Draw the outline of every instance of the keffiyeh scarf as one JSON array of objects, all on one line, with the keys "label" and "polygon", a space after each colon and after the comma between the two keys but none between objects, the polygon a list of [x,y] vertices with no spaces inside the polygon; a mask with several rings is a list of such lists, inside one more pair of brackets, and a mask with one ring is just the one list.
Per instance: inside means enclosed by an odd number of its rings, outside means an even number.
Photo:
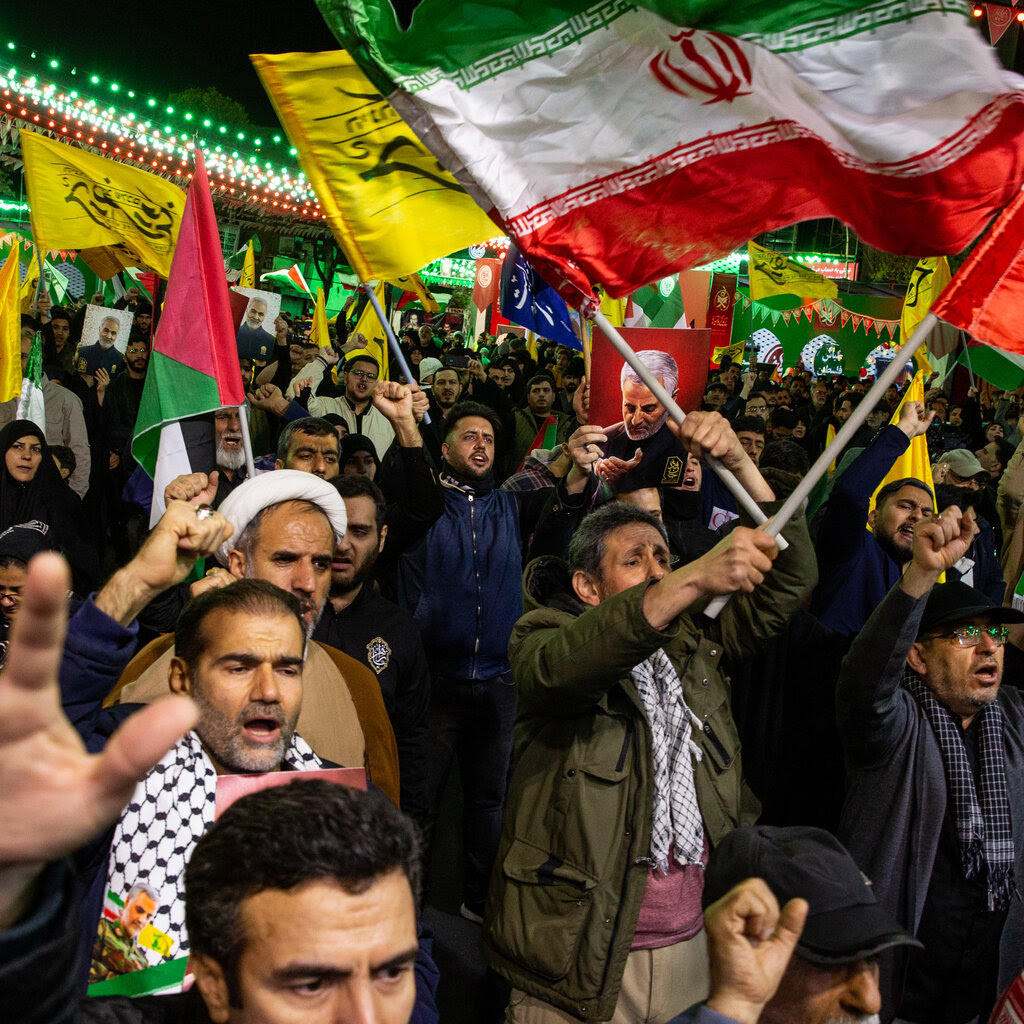
[{"label": "keffiyeh scarf", "polygon": [[693,762],[701,760],[702,752],[692,738],[693,727],[701,728],[701,723],[686,705],[679,676],[664,650],[660,649],[632,670],[631,676],[642,702],[652,732],[654,776],[654,795],[650,863],[664,874],[668,872],[670,851],[677,861],[682,866],[703,863],[704,830],[696,793]]},{"label": "keffiyeh scarf", "polygon": [[[184,871],[196,843],[214,822],[217,774],[196,733],[190,730],[139,783],[116,828],[108,861],[107,891],[124,901],[133,884],[146,883],[159,893],[159,902],[151,924],[174,941],[172,956],[179,957],[189,950],[184,924]],[[300,737],[294,735],[282,759],[292,770],[305,771],[323,768],[323,762]],[[146,950],[151,962],[160,962],[161,957]]]},{"label": "keffiyeh scarf", "polygon": [[1004,910],[1017,891],[1014,876],[1014,846],[1004,760],[1004,718],[1001,706],[996,701],[982,709],[977,715],[979,768],[978,787],[975,782],[959,728],[952,712],[938,701],[915,673],[907,672],[904,684],[923,711],[936,737],[942,757],[950,804],[960,845],[964,874],[967,879],[978,877],[987,867],[988,905],[990,910]]}]

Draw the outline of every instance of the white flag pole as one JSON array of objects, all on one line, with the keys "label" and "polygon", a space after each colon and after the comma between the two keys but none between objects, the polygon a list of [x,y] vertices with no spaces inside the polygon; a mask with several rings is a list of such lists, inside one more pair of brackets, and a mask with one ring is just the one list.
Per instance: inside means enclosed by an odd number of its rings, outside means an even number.
[{"label": "white flag pole", "polygon": [[[383,311],[372,284],[364,283],[363,288],[369,299],[386,334],[391,352],[391,356],[396,362],[409,383],[418,385],[418,377],[414,377],[401,350],[392,328]],[[424,411],[423,422],[429,425],[431,421],[428,413]]]},{"label": "white flag pole", "polygon": [[[895,382],[906,364],[938,323],[937,317],[929,312],[922,320],[911,336],[900,348],[895,357],[881,374],[856,408],[781,507],[765,527],[765,532],[779,539],[779,533],[799,509],[814,487],[848,443],[891,384]],[[714,618],[729,599],[724,595],[714,599],[707,607],[705,614]]]},{"label": "white flag pole", "polygon": [[238,408],[244,456],[248,479],[253,479],[255,476],[255,470],[253,452],[249,427],[247,402],[243,402]]},{"label": "white flag pole", "polygon": [[[625,340],[599,309],[593,315],[594,322],[648,388],[662,404],[676,423],[682,425],[685,420],[685,413],[647,366],[642,363]],[[767,517],[732,472],[717,459],[709,458],[709,462],[722,482],[756,523],[763,524]],[[781,547],[785,547],[785,540],[779,537]]]}]

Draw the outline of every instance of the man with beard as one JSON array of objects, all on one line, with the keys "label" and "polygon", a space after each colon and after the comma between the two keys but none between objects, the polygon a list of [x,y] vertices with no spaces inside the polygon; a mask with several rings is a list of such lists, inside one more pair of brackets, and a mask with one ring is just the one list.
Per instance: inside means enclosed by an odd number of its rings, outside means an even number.
[{"label": "man with beard", "polygon": [[454,406],[445,422],[440,479],[444,497],[444,513],[404,555],[399,566],[399,598],[419,623],[432,676],[430,714],[429,808],[424,832],[429,841],[453,759],[458,758],[464,798],[463,833],[465,858],[463,916],[479,923],[498,841],[511,748],[516,699],[508,658],[508,640],[522,609],[520,581],[522,554],[518,501],[543,500],[544,491],[516,493],[495,489],[493,469],[500,424],[493,410],[483,405],[466,402]]},{"label": "man with beard", "polygon": [[[554,448],[567,441],[576,425],[572,419],[553,409],[556,397],[553,378],[544,371],[530,378],[527,387],[526,409],[516,408],[509,425],[513,434],[505,455],[504,478],[508,477],[517,471],[528,453],[535,447],[545,447]],[[547,434],[541,434],[547,425],[554,426],[554,437],[547,444]],[[534,446],[539,436],[542,443]]]},{"label": "man with beard", "polygon": [[115,374],[105,394],[111,419],[111,454],[117,457],[117,462],[111,461],[111,469],[115,468],[124,457],[133,433],[141,401],[150,355],[149,347],[143,340],[132,340],[128,343],[124,356],[125,372]]},{"label": "man with beard", "polygon": [[340,475],[332,483],[345,502],[347,525],[344,537],[334,551],[329,598],[312,638],[327,644],[366,664],[375,673],[395,736],[399,756],[402,809],[419,823],[426,819],[428,745],[427,713],[430,697],[430,675],[418,625],[407,610],[381,596],[372,579],[374,567],[388,535],[384,495],[372,481],[361,475]]},{"label": "man with beard", "polygon": [[239,358],[265,364],[275,342],[275,336],[268,332],[264,326],[268,308],[266,300],[254,297],[250,301],[246,310],[244,322],[238,328],[236,339]]},{"label": "man with beard", "polygon": [[891,482],[877,494],[875,509],[869,514],[870,498],[913,438],[927,433],[934,414],[925,414],[922,403],[906,402],[897,425],[886,425],[865,449],[836,480],[824,513],[816,545],[819,564],[819,584],[812,598],[811,610],[827,628],[848,637],[857,632],[898,579],[911,554],[914,524],[933,513],[934,495],[925,483],[910,478]]},{"label": "man with beard", "polygon": [[346,363],[342,377],[344,392],[339,399],[315,393],[327,367],[322,350],[322,354],[300,372],[304,379],[292,383],[296,393],[304,386],[309,386],[313,392],[306,405],[311,416],[321,416],[334,413],[342,416],[350,433],[366,435],[374,442],[378,457],[382,460],[395,438],[395,432],[391,423],[374,405],[372,401],[381,367],[372,356],[361,354],[351,357]]},{"label": "man with beard", "polygon": [[899,958],[882,958],[882,990],[887,1013],[909,1024],[962,1024],[988,1020],[996,996],[1019,974],[1024,955],[1024,909],[1017,890],[1024,873],[1024,802],[1020,781],[1024,764],[1024,702],[1016,687],[1002,685],[1007,624],[1024,622],[1024,613],[989,602],[983,594],[959,582],[937,583],[965,555],[978,534],[973,511],[951,507],[915,526],[911,558],[900,580],[881,601],[849,651],[837,684],[837,715],[849,786],[838,833],[859,865],[871,878],[880,903],[925,945]]},{"label": "man with beard", "polygon": [[[674,434],[665,427],[668,416],[667,410],[628,364],[624,364],[620,374],[622,401],[622,422],[606,429],[609,440],[597,469],[598,475],[617,491],[630,491],[653,486],[670,485],[678,482],[678,467],[685,454]],[[643,350],[635,354],[673,398],[678,394],[678,366],[671,356],[659,350]]]},{"label": "man with beard", "polygon": [[[344,504],[333,487],[311,474],[281,469],[242,483],[225,499],[218,512],[235,528],[231,539],[220,544],[215,555],[222,566],[191,586],[193,599],[241,579],[261,579],[280,587],[298,600],[306,636],[311,636],[328,596],[334,547],[344,537],[346,518]],[[305,696],[298,728],[320,755],[347,767],[365,764],[382,790],[398,801],[396,747],[376,681],[354,660],[317,643],[308,648],[305,672]],[[119,691],[119,701],[151,702],[165,693],[174,637],[161,637],[140,652],[140,662],[147,666]],[[209,500],[211,485],[187,499],[200,505]],[[193,474],[195,484],[207,480],[202,474]]]}]

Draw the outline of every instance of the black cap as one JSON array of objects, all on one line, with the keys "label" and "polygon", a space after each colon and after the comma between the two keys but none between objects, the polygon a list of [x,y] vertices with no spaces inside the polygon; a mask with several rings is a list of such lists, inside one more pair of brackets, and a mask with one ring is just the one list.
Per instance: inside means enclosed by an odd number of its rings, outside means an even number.
[{"label": "black cap", "polygon": [[1024,623],[1024,613],[1015,609],[993,604],[984,594],[962,582],[956,581],[934,585],[928,599],[919,628],[919,636],[946,624],[962,623],[973,616],[988,616],[998,623]]},{"label": "black cap", "polygon": [[781,905],[798,896],[808,901],[810,911],[796,951],[801,957],[816,964],[833,965],[852,963],[872,956],[894,945],[922,945],[878,904],[873,889],[844,847],[830,833],[816,828],[762,826],[736,829],[727,835],[712,853],[705,876],[703,900],[706,908],[748,877],[763,878]]}]

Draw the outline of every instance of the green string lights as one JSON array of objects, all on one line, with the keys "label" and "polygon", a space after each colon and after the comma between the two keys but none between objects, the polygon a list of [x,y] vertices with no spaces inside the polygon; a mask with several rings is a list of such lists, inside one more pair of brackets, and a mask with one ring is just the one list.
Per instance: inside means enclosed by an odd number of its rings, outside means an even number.
[{"label": "green string lights", "polygon": [[[105,82],[95,73],[87,78],[93,89],[72,88],[54,79],[62,64],[55,58],[43,57],[9,41],[0,64],[0,112],[68,139],[74,143],[95,148],[112,157],[164,175],[190,180],[191,150],[197,145],[203,149],[215,194],[251,206],[313,220],[322,218],[319,204],[303,173],[291,162],[284,164],[283,159],[297,154],[278,133],[271,136],[276,158],[270,160],[264,138],[203,118],[201,132],[196,114],[150,98],[143,99],[119,82]],[[27,59],[42,66],[37,73],[13,65],[10,52],[24,53]],[[143,114],[104,97],[104,85],[116,101],[137,100],[142,106]],[[252,145],[253,151],[245,152],[225,146],[229,129],[235,143]],[[79,77],[77,66],[70,68],[70,76]]]}]

